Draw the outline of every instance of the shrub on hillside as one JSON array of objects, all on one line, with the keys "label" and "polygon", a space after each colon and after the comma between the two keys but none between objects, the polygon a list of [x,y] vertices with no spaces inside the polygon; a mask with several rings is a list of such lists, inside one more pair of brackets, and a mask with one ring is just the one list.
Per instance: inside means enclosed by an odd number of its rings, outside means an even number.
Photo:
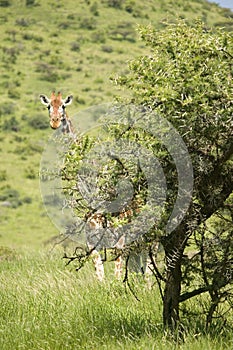
[{"label": "shrub on hillside", "polygon": [[[36,179],[37,177],[37,171],[33,168],[30,166],[25,170],[25,177],[28,179]],[[27,202],[29,201],[27,200],[26,199],[27,203],[29,203],[31,202]]]},{"label": "shrub on hillside", "polygon": [[15,64],[16,62],[16,60],[19,54],[22,49],[23,48],[18,45],[15,45],[11,47],[2,47],[2,51],[4,55],[3,56],[2,60],[8,64],[10,63]]},{"label": "shrub on hillside", "polygon": [[9,102],[7,103],[2,103],[0,106],[0,116],[5,116],[11,114],[13,114],[15,110],[15,105],[13,103]]},{"label": "shrub on hillside", "polygon": [[92,17],[86,17],[82,19],[80,23],[80,28],[84,29],[93,30],[96,28],[96,20]]},{"label": "shrub on hillside", "polygon": [[48,82],[53,82],[59,79],[59,73],[55,70],[54,66],[45,62],[36,62],[36,72],[37,72],[41,73],[40,78],[41,80],[50,81]]},{"label": "shrub on hillside", "polygon": [[37,42],[41,42],[43,41],[43,37],[36,35],[33,33],[32,33],[26,32],[28,33],[24,33],[22,37],[24,40],[29,40],[27,41],[33,40]]},{"label": "shrub on hillside", "polygon": [[35,143],[25,142],[24,144],[20,146],[18,144],[17,146],[13,152],[15,154],[21,155],[22,160],[23,159],[27,159],[24,157],[28,156],[31,156],[35,154],[36,153],[41,153],[43,149],[41,145],[37,143]]},{"label": "shrub on hillside", "polygon": [[14,117],[16,116],[11,116],[13,117],[4,120],[2,124],[2,130],[7,131],[13,131],[18,132],[20,129],[20,125],[19,121]]},{"label": "shrub on hillside", "polygon": [[23,27],[28,27],[29,25],[30,24],[28,19],[22,18],[18,18],[20,19],[16,19],[16,25]]},{"label": "shrub on hillside", "polygon": [[29,204],[32,202],[32,198],[28,196],[21,198],[20,195],[19,191],[11,188],[12,187],[7,186],[5,187],[3,187],[0,192],[0,202],[2,202],[1,205],[6,206],[13,208],[16,208],[26,203]]},{"label": "shrub on hillside", "polygon": [[7,7],[11,6],[11,1],[7,0],[1,0],[0,3],[0,7]]},{"label": "shrub on hillside", "polygon": [[97,43],[105,43],[106,39],[106,33],[102,30],[97,30],[93,32],[91,36],[91,38],[92,42]]},{"label": "shrub on hillside", "polygon": [[6,181],[7,179],[7,175],[6,170],[0,170],[0,181]]},{"label": "shrub on hillside", "polygon": [[129,0],[125,2],[125,4],[124,8],[127,12],[132,14],[134,18],[135,17],[143,17],[143,15],[142,11],[141,6],[137,6],[137,5],[134,0]]},{"label": "shrub on hillside", "polygon": [[91,5],[90,10],[90,11],[94,16],[98,16],[99,15],[98,6],[97,2],[95,2]]},{"label": "shrub on hillside", "polygon": [[71,51],[78,52],[80,51],[80,44],[77,42],[72,42],[71,45]]},{"label": "shrub on hillside", "polygon": [[121,9],[122,7],[122,3],[123,5],[124,0],[106,0],[105,2],[108,7],[111,7]]},{"label": "shrub on hillside", "polygon": [[36,5],[36,1],[34,0],[26,0],[26,6],[35,6]]},{"label": "shrub on hillside", "polygon": [[113,51],[113,47],[110,45],[102,45],[101,48],[102,51],[108,53],[112,53]]},{"label": "shrub on hillside", "polygon": [[44,114],[40,114],[38,113],[28,119],[28,125],[32,127],[34,129],[47,129],[49,126],[48,119]]},{"label": "shrub on hillside", "polygon": [[8,90],[8,97],[12,99],[20,99],[20,93],[16,88],[12,88]]},{"label": "shrub on hillside", "polygon": [[125,40],[133,42],[135,41],[135,37],[136,35],[135,30],[131,22],[123,21],[121,22],[119,22],[117,26],[112,28],[110,32],[110,35],[113,40]]},{"label": "shrub on hillside", "polygon": [[23,202],[22,201],[20,198],[19,192],[17,190],[10,188],[7,187],[2,190],[0,194],[0,202],[2,202],[8,205],[9,207],[16,208],[21,205],[22,205]]},{"label": "shrub on hillside", "polygon": [[61,29],[68,29],[70,27],[70,23],[67,21],[63,21],[65,22],[61,22],[58,27]]}]

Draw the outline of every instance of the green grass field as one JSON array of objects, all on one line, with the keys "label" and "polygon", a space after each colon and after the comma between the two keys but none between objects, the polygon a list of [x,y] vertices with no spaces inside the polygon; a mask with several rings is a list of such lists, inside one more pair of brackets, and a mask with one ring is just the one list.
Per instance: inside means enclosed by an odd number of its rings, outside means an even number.
[{"label": "green grass field", "polygon": [[48,350],[67,349],[152,349],[221,350],[232,349],[232,337],[231,330],[225,330],[224,335],[217,332],[211,336],[201,334],[201,326],[194,322],[189,326],[182,341],[164,333],[161,322],[161,305],[156,288],[149,290],[143,282],[134,282],[133,287],[140,301],[136,301],[134,297],[121,281],[113,281],[111,267],[108,267],[108,277],[103,284],[97,282],[93,275],[93,266],[87,266],[77,274],[72,268],[64,267],[64,263],[57,253],[48,254],[44,251],[32,254],[14,254],[8,251],[4,255],[6,259],[1,261],[1,268],[0,279],[1,283],[0,294],[1,301],[0,332],[0,346],[1,350],[22,349],[44,349]]},{"label": "green grass field", "polygon": [[[184,325],[186,330],[183,341],[163,333],[162,320],[162,306],[156,286],[150,291],[143,281],[132,281],[134,289],[140,301],[139,303],[121,281],[114,281],[111,262],[107,267],[107,280],[101,285],[96,280],[91,262],[77,273],[73,266],[66,267],[59,247],[52,251],[44,243],[59,232],[50,221],[42,204],[38,177],[42,152],[52,132],[48,125],[47,114],[39,102],[39,93],[49,94],[53,89],[74,95],[74,103],[67,109],[70,117],[90,106],[113,101],[116,95],[126,98],[128,93],[118,89],[110,79],[127,71],[127,63],[132,59],[147,52],[147,48],[138,37],[136,29],[138,25],[147,24],[160,28],[163,21],[174,21],[177,17],[191,21],[200,17],[209,26],[226,26],[227,30],[233,29],[232,13],[204,0],[158,0],[142,2],[138,0],[66,1],[1,0],[0,5],[0,29],[1,33],[0,56],[0,151],[1,158],[0,178],[0,350],[18,350],[101,349],[144,349],[229,350],[233,348],[232,332],[226,328],[221,334],[217,330],[210,335],[205,335],[201,316],[188,325]],[[193,305],[186,304],[186,308],[198,312],[198,301]]]}]

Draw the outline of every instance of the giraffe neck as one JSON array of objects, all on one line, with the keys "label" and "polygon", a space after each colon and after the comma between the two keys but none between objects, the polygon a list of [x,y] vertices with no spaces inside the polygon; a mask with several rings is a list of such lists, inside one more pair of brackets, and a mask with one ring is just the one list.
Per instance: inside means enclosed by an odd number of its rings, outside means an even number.
[{"label": "giraffe neck", "polygon": [[66,113],[63,117],[63,118],[61,122],[61,132],[64,134],[68,134],[74,138],[75,138],[74,128],[71,121],[68,117]]}]

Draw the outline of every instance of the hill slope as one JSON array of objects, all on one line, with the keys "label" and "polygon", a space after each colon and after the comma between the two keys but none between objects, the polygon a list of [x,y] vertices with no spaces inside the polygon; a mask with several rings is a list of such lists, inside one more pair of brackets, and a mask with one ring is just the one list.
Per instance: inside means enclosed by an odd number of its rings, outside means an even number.
[{"label": "hill slope", "polygon": [[115,88],[109,77],[127,71],[127,61],[146,52],[145,46],[138,38],[136,30],[138,24],[151,24],[159,28],[164,20],[173,21],[179,17],[191,21],[199,17],[210,26],[226,26],[229,31],[233,28],[232,13],[204,0],[146,0],[142,3],[138,0],[111,0],[93,1],[89,0],[77,2],[73,0],[62,1],[30,0],[1,0],[0,5],[1,54],[0,67],[1,76],[0,83],[1,156],[0,181],[0,245],[7,245],[13,247],[40,247],[44,240],[58,232],[47,217],[41,202],[38,180],[39,163],[43,146],[51,133],[48,127],[47,114],[40,105],[38,98],[39,93],[49,94],[53,90],[61,90],[64,95],[71,93],[76,97],[73,104],[69,109],[70,116],[91,105],[112,101],[115,95],[126,93]]}]

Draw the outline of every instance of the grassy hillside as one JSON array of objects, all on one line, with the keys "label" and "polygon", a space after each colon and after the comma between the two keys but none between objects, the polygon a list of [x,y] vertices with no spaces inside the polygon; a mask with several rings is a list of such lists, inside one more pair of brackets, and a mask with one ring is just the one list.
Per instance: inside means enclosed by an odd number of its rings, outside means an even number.
[{"label": "grassy hillside", "polygon": [[1,142],[0,193],[0,245],[6,245],[17,249],[22,247],[32,249],[40,247],[46,239],[58,232],[47,217],[40,198],[38,174],[41,153],[52,130],[48,128],[47,112],[41,105],[38,99],[40,93],[50,94],[52,90],[61,90],[64,95],[71,93],[76,97],[68,110],[71,116],[80,110],[92,105],[112,101],[115,95],[126,93],[117,89],[109,78],[127,71],[127,61],[146,52],[144,45],[139,39],[136,31],[137,25],[150,23],[159,28],[164,20],[173,21],[179,17],[189,20],[200,18],[210,26],[225,25],[229,31],[233,28],[232,13],[204,0],[146,0],[142,3],[138,0],[94,0],[78,1],[70,0],[64,1],[28,0],[0,0],[0,28],[1,34],[0,57],[0,138]]}]

